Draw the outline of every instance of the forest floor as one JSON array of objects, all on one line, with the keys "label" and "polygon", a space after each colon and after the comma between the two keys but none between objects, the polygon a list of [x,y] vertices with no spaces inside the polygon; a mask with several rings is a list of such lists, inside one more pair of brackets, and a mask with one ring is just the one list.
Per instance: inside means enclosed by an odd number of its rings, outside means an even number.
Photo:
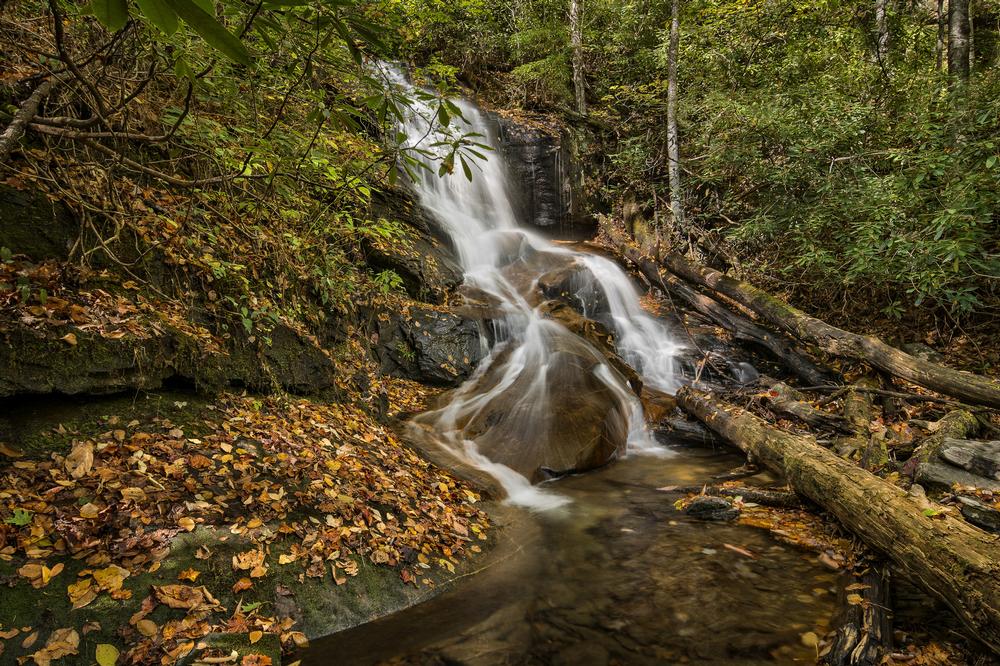
[{"label": "forest floor", "polygon": [[[489,544],[490,518],[480,507],[480,493],[414,453],[363,404],[228,393],[211,398],[189,392],[169,391],[105,398],[15,402],[0,451],[4,459],[0,499],[11,512],[0,528],[5,546],[0,551],[0,580],[6,588],[0,612],[0,649],[3,660],[31,659],[39,665],[78,653],[108,664],[120,652],[127,663],[170,663],[189,654],[200,657],[227,656],[237,635],[244,664],[264,665],[315,637],[422,600]],[[390,413],[418,410],[429,392],[415,382],[371,376]]]}]

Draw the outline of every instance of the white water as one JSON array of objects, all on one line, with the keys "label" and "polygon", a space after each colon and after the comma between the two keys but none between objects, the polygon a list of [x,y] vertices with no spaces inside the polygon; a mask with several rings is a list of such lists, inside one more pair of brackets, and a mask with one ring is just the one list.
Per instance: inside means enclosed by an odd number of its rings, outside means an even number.
[{"label": "white water", "polygon": [[[549,509],[567,500],[535,485],[517,469],[540,462],[572,470],[572,455],[564,453],[565,433],[576,425],[571,409],[598,392],[609,406],[602,414],[604,432],[627,442],[627,452],[663,453],[645,428],[641,404],[620,373],[610,367],[599,350],[542,312],[536,287],[538,278],[553,267],[577,266],[586,290],[601,292],[608,307],[608,313],[583,312],[587,316],[603,315],[612,327],[619,353],[640,375],[647,386],[670,393],[678,386],[674,370],[675,344],[661,324],[640,308],[638,293],[628,276],[615,264],[604,257],[562,248],[518,226],[494,127],[474,104],[461,99],[453,100],[465,118],[452,120],[458,129],[483,135],[474,140],[493,148],[487,159],[475,162],[471,183],[457,166],[454,174],[437,177],[437,162],[427,159],[432,172],[422,170],[412,185],[422,206],[431,213],[450,237],[465,273],[465,291],[493,309],[495,343],[492,351],[469,380],[453,393],[447,406],[419,417],[423,426],[452,455],[495,478],[506,491],[511,502],[537,509]],[[407,137],[403,147],[428,149],[441,156],[446,147],[432,147],[433,142],[448,140],[431,122],[436,110],[432,103],[416,100],[399,129]],[[386,73],[396,85],[413,90],[401,72],[389,67]]]}]

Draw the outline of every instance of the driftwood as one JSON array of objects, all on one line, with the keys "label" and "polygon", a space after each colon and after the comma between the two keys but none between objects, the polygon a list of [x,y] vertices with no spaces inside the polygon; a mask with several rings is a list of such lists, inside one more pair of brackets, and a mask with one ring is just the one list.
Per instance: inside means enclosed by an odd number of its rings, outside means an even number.
[{"label": "driftwood", "polygon": [[634,248],[621,244],[620,249],[624,254],[652,284],[681,298],[693,309],[733,334],[738,339],[755,343],[767,349],[791,371],[810,384],[829,384],[831,378],[802,352],[795,349],[793,344],[784,336],[765,329],[744,316],[731,310],[710,297],[694,289],[676,277],[659,269],[653,261],[644,257]]},{"label": "driftwood", "polygon": [[927,592],[947,604],[973,635],[1000,655],[1000,551],[996,537],[954,518],[926,515],[920,504],[904,491],[818,445],[813,437],[786,433],[738,407],[721,402],[708,393],[685,388],[677,393],[678,405],[750,455],[754,461],[780,473],[796,492],[831,512],[841,523],[872,547],[880,551]]},{"label": "driftwood", "polygon": [[829,354],[865,361],[890,374],[931,390],[956,397],[972,404],[1000,407],[1000,381],[970,373],[959,371],[941,364],[915,357],[891,346],[873,336],[864,336],[840,329],[798,310],[758,288],[717,271],[694,263],[677,254],[668,254],[662,260],[663,265],[676,275],[730,298],[752,311],[772,325],[807,343],[813,344]]},{"label": "driftwood", "polygon": [[883,656],[891,651],[892,643],[892,627],[889,612],[889,577],[888,568],[884,566],[875,566],[851,577],[850,582],[841,590],[841,613],[830,649],[821,656],[820,663],[830,666],[875,666],[882,663]]}]

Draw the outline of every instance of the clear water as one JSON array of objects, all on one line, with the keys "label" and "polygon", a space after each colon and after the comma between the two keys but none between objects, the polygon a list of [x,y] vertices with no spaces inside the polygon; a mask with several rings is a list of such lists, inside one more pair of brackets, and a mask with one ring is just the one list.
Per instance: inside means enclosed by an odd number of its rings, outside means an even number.
[{"label": "clear water", "polygon": [[[834,614],[838,575],[817,563],[815,555],[781,544],[761,530],[735,525],[691,521],[673,507],[676,495],[657,490],[661,486],[696,484],[743,462],[734,455],[687,450],[669,458],[632,457],[595,472],[558,481],[558,491],[571,502],[556,511],[534,512],[513,508],[501,516],[500,544],[476,566],[478,572],[456,582],[453,588],[425,604],[316,642],[304,657],[308,666],[380,664],[458,664],[473,666],[528,664],[774,664],[815,663],[815,650],[802,644],[802,635],[810,631],[822,636]],[[726,543],[750,552],[754,559],[726,547]]]}]

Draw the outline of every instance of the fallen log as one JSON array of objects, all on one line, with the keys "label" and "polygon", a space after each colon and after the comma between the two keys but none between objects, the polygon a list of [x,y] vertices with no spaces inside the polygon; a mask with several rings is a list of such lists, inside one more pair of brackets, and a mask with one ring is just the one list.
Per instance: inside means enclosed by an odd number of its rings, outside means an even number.
[{"label": "fallen log", "polygon": [[892,627],[889,612],[889,575],[887,566],[876,566],[851,577],[851,583],[842,588],[840,602],[842,610],[833,640],[828,650],[820,656],[820,663],[830,666],[874,666],[883,663],[883,657],[892,650]]},{"label": "fallen log", "polygon": [[752,311],[772,325],[787,332],[799,340],[815,345],[829,354],[865,361],[890,374],[931,390],[959,398],[970,403],[1000,408],[1000,381],[971,373],[960,371],[935,362],[915,357],[889,345],[876,337],[860,335],[832,326],[789,305],[754,286],[707,267],[696,264],[677,254],[668,254],[661,260],[665,267],[674,274],[732,299]]},{"label": "fallen log", "polygon": [[737,339],[752,342],[765,348],[781,361],[795,374],[808,383],[826,385],[831,383],[831,378],[803,353],[797,350],[785,336],[767,330],[742,315],[731,310],[710,297],[694,289],[676,277],[659,269],[653,261],[641,255],[637,249],[622,244],[621,249],[627,259],[633,263],[650,282],[664,291],[678,296],[692,308],[723,328],[731,332]]},{"label": "fallen log", "polygon": [[926,515],[918,503],[904,491],[818,445],[813,437],[786,433],[740,408],[720,401],[710,394],[684,387],[677,393],[678,405],[747,453],[753,461],[781,474],[796,492],[832,513],[843,525],[895,563],[909,577],[929,593],[947,604],[974,636],[1000,655],[1000,551],[996,537],[956,519]]},{"label": "fallen log", "polygon": [[726,443],[712,432],[704,427],[700,422],[690,421],[684,418],[667,418],[660,421],[657,426],[653,428],[653,434],[658,440],[667,444],[675,444],[683,446],[713,448],[722,447]]},{"label": "fallen log", "polygon": [[801,393],[784,383],[769,377],[761,377],[760,382],[767,390],[766,400],[773,411],[796,419],[808,425],[823,429],[834,430],[849,435],[854,433],[856,429],[843,417],[819,409],[806,402],[807,398]]}]

